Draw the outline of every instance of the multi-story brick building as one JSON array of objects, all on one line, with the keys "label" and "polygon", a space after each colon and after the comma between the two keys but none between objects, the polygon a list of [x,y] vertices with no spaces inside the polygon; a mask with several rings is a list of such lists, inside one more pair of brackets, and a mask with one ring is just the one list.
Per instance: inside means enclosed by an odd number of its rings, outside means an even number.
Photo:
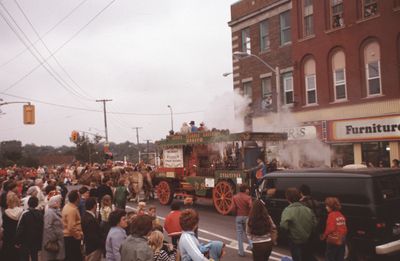
[{"label": "multi-story brick building", "polygon": [[[335,0],[242,0],[231,5],[232,53],[242,52],[242,59],[233,59],[234,89],[238,88],[253,99],[251,105],[253,112],[248,122],[255,131],[269,130],[270,125],[280,124],[286,117],[294,120],[284,127],[290,132],[293,139],[301,138],[303,144],[318,139],[329,145],[329,150],[318,152],[325,155],[325,162],[331,161],[332,165],[367,162],[377,166],[381,160],[384,166],[390,166],[391,159],[400,159],[400,0],[356,0],[352,1]],[[252,55],[243,59],[243,51]],[[276,69],[272,71],[265,63]],[[307,153],[300,150],[295,154]],[[297,161],[303,156],[298,156]]]}]

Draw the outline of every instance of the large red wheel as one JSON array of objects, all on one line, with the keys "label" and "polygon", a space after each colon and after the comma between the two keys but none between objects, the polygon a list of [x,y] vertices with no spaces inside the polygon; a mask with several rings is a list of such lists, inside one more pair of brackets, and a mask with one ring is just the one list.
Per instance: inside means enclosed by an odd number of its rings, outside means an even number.
[{"label": "large red wheel", "polygon": [[221,214],[224,215],[228,215],[232,210],[234,206],[233,201],[234,191],[233,187],[230,182],[224,181],[219,181],[213,190],[213,201],[215,209]]},{"label": "large red wheel", "polygon": [[157,189],[157,194],[160,204],[164,205],[168,205],[172,202],[174,193],[173,189],[170,183],[166,181],[162,181],[158,184]]}]

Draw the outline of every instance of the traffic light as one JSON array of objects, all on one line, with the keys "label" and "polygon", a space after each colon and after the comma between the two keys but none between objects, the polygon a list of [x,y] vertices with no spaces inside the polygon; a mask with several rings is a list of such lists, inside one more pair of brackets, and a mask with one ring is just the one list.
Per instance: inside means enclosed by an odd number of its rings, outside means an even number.
[{"label": "traffic light", "polygon": [[35,106],[30,104],[28,105],[24,105],[23,108],[23,120],[24,124],[28,124],[31,125],[35,124]]},{"label": "traffic light", "polygon": [[79,137],[79,133],[76,131],[72,131],[71,133],[71,137],[70,138],[72,142],[77,142]]}]

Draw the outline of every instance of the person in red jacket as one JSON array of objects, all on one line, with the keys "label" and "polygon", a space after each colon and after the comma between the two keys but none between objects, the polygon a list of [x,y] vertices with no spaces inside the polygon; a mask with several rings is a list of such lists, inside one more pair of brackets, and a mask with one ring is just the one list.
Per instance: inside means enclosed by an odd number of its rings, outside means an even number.
[{"label": "person in red jacket", "polygon": [[177,248],[177,245],[182,232],[182,229],[179,222],[180,214],[181,216],[180,206],[179,202],[173,202],[171,205],[171,211],[166,217],[164,223],[164,228],[167,232],[169,237],[171,237],[172,243],[175,249]]},{"label": "person in red jacket", "polygon": [[325,203],[328,214],[325,231],[321,237],[321,240],[326,240],[327,244],[325,256],[327,261],[343,261],[345,253],[345,239],[347,232],[346,219],[340,211],[341,207],[339,200],[335,197],[329,197],[325,199]]}]

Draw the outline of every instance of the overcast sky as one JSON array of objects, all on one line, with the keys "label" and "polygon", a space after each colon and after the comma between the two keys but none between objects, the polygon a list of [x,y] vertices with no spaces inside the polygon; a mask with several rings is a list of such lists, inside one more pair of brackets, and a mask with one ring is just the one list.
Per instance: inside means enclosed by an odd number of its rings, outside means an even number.
[{"label": "overcast sky", "polygon": [[[232,115],[231,105],[232,76],[222,77],[222,73],[232,71],[230,27],[226,24],[230,19],[230,5],[237,0],[143,0],[1,0],[0,12],[11,24],[15,20],[23,33],[13,24],[14,29],[29,46],[28,40],[24,38],[23,32],[35,46],[40,55],[31,47],[37,58],[30,53],[21,41],[0,15],[0,97],[4,102],[21,101],[31,101],[36,107],[36,125],[22,125],[22,104],[1,106],[0,125],[0,140],[21,140],[23,144],[50,145],[54,146],[73,145],[68,139],[72,130],[86,131],[104,134],[104,123],[101,103],[95,103],[95,99],[112,99],[107,105],[108,113],[109,140],[117,143],[127,141],[136,142],[136,135],[132,127],[140,126],[140,140],[149,139],[153,141],[163,138],[171,127],[169,105],[171,105],[174,113],[174,130],[179,129],[183,121],[204,121],[208,124],[219,125],[212,121],[218,120],[221,125],[208,127],[221,127],[228,116]],[[71,77],[75,84],[69,78],[54,59],[48,58],[48,71],[41,66],[28,75],[37,66],[50,55],[16,4],[18,3],[51,52],[56,52],[54,56]],[[87,26],[88,22],[110,3],[109,7]],[[60,107],[44,103],[64,105],[86,110]],[[149,116],[133,114],[161,114]],[[111,112],[133,113],[129,114],[116,114]],[[74,12],[59,24],[74,9]],[[214,119],[207,120],[212,115]]]}]

